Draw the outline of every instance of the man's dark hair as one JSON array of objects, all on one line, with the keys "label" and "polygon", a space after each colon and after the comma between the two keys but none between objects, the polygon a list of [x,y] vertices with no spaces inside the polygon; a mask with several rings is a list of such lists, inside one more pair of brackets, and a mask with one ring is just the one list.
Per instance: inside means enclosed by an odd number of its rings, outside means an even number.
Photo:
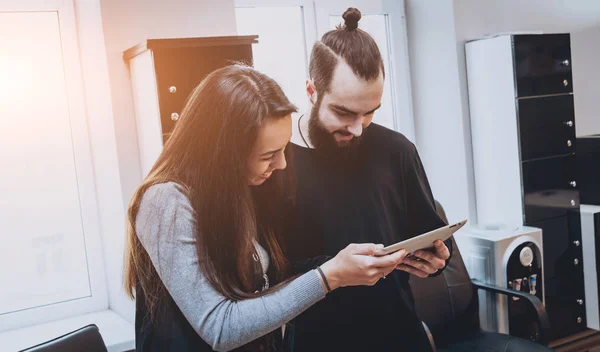
[{"label": "man's dark hair", "polygon": [[345,23],[324,34],[322,38],[314,44],[311,54],[309,69],[310,78],[314,80],[315,87],[318,93],[329,91],[333,73],[340,59],[346,62],[356,75],[368,81],[375,79],[379,76],[380,72],[385,76],[383,61],[378,47],[374,39],[366,32],[358,28],[358,23],[361,18],[361,12],[355,8],[348,8],[342,16]]}]

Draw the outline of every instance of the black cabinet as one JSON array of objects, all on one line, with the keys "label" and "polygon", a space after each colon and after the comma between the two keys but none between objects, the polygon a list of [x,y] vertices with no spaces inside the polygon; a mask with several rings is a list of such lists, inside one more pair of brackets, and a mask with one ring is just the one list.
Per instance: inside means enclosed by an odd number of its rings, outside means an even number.
[{"label": "black cabinet", "polygon": [[578,173],[580,191],[581,203],[600,206],[600,134],[577,137],[577,142],[579,146],[577,155]]},{"label": "black cabinet", "polygon": [[581,331],[586,324],[585,290],[583,284],[584,280],[580,214],[576,209],[559,218],[548,219],[530,224],[543,230],[544,245],[545,278],[546,306],[551,323],[552,335],[563,337]]},{"label": "black cabinet", "polygon": [[133,92],[139,148],[141,156],[142,171],[145,176],[156,160],[179,118],[184,105],[193,90],[208,74],[217,69],[235,63],[253,64],[252,44],[258,42],[258,36],[228,36],[226,37],[178,38],[168,39],[149,39],[125,51],[123,58],[129,62]]},{"label": "black cabinet", "polygon": [[[163,128],[163,137],[165,141],[176,123],[171,116],[173,112],[179,113],[183,107],[190,93],[210,72],[235,62],[239,62],[252,65],[252,49],[250,45],[218,45],[220,46],[184,48],[177,48],[165,50],[156,49],[154,55],[157,83],[159,105],[161,109],[161,121]],[[176,92],[170,92],[171,87],[176,87]]]},{"label": "black cabinet", "polygon": [[570,42],[568,33],[567,34],[535,35],[514,36],[514,57],[517,85],[518,120],[525,224],[543,229],[546,304],[554,338],[560,338],[584,330],[586,326],[585,315],[583,261],[581,249],[581,229],[579,209],[579,191],[577,185],[577,174],[575,126],[571,65]]},{"label": "black cabinet", "polygon": [[519,139],[521,154],[521,165],[525,224],[543,229],[546,304],[552,327],[553,337],[557,339],[586,329],[585,313],[583,262],[581,247],[581,228],[579,208],[579,192],[577,184],[577,172],[575,126],[571,64],[570,41],[568,34],[514,36],[514,58],[516,73]]},{"label": "black cabinet", "polygon": [[531,223],[546,219],[549,219],[562,216],[566,216],[569,211],[578,209],[579,205],[579,193],[577,189],[576,174],[576,160],[574,155],[568,156],[561,156],[526,162],[522,162],[522,184],[524,196],[525,212],[525,223],[531,225]]},{"label": "black cabinet", "polygon": [[518,119],[521,147],[521,157],[523,161],[527,161],[535,159],[550,157],[558,155],[565,155],[574,153],[576,142],[575,133],[573,95],[560,95],[533,99],[519,99],[517,103],[518,105]]},{"label": "black cabinet", "polygon": [[571,63],[570,34],[551,34],[547,35],[513,35],[515,72],[517,84],[517,97],[524,97],[568,93],[573,92]]},{"label": "black cabinet", "polygon": [[[569,34],[541,34],[537,35],[502,35],[467,43],[466,50],[478,220],[485,225],[532,226],[543,230],[543,271],[545,290],[545,300],[552,325],[552,339],[558,339],[586,329],[586,307],[583,274],[584,263],[581,249],[580,186],[577,171],[579,145],[575,135],[576,123],[573,94],[571,51]],[[514,323],[510,320],[511,332],[517,334]],[[530,325],[520,322],[516,325],[525,328]]]}]

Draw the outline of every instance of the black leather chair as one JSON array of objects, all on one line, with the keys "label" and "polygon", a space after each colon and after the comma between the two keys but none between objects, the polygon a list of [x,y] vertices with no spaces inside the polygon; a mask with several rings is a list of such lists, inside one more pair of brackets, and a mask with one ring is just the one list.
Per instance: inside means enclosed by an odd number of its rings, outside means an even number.
[{"label": "black leather chair", "polygon": [[[442,351],[455,352],[459,351],[514,352],[543,352],[552,350],[544,346],[548,341],[550,325],[545,308],[537,297],[528,293],[514,291],[503,288],[487,285],[470,279],[458,248],[453,240],[453,255],[447,267],[441,275],[424,279],[411,276],[411,286],[414,295],[417,312],[423,321],[429,336],[434,351]],[[499,333],[484,332],[480,329],[477,290],[483,290],[512,297],[519,297],[531,304],[532,312],[536,315],[539,328],[539,343]],[[440,204],[436,202],[438,213],[447,221],[443,208]]]},{"label": "black leather chair", "polygon": [[43,343],[21,351],[22,352],[107,352],[107,349],[97,326],[92,324],[86,326],[49,341]]}]

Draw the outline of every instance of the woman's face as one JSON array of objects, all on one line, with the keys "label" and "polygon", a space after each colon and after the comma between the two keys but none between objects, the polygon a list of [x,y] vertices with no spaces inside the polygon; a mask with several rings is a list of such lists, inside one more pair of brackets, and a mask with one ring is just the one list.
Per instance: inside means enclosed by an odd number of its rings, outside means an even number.
[{"label": "woman's face", "polygon": [[286,165],[284,150],[291,138],[292,132],[292,120],[291,115],[281,118],[268,118],[264,120],[258,132],[258,137],[249,156],[247,164],[249,173],[249,185],[254,186],[262,185],[271,175],[273,171],[285,169]]}]

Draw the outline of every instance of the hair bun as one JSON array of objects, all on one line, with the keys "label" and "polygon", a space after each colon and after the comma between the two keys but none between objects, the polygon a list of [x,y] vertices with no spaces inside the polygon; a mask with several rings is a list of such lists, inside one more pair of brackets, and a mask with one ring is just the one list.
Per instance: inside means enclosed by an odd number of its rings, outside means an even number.
[{"label": "hair bun", "polygon": [[348,8],[344,13],[342,16],[345,22],[345,27],[350,30],[354,30],[354,29],[358,28],[358,23],[361,18],[361,12],[356,8]]}]

